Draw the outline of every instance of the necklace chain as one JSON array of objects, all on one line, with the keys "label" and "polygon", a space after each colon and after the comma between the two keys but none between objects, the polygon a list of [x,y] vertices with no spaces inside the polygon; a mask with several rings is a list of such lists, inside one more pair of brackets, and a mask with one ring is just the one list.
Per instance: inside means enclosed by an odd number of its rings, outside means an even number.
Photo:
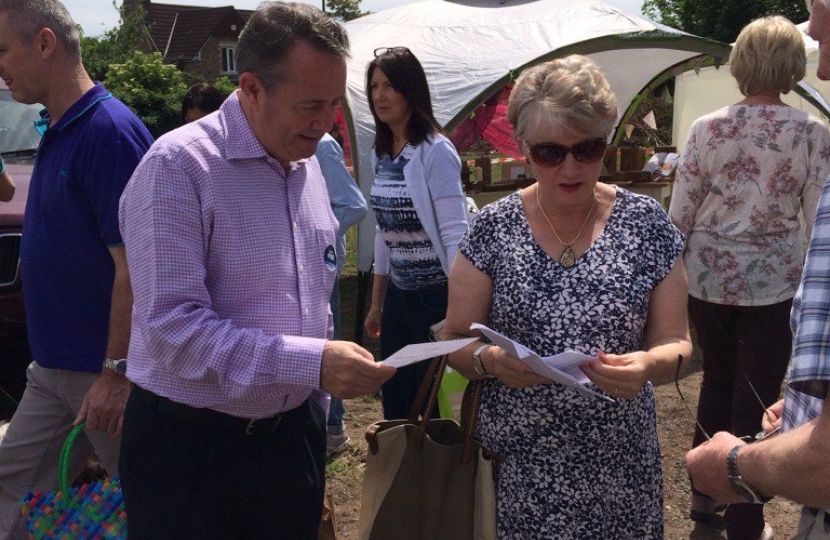
[{"label": "necklace chain", "polygon": [[543,207],[539,195],[540,187],[537,183],[536,190],[536,200],[542,214],[556,238],[565,248],[562,255],[559,260],[560,264],[566,267],[574,266],[576,258],[571,246],[576,242],[581,235],[591,215],[597,200],[595,193],[594,195],[591,206],[577,234],[571,242],[565,243],[558,234]]}]

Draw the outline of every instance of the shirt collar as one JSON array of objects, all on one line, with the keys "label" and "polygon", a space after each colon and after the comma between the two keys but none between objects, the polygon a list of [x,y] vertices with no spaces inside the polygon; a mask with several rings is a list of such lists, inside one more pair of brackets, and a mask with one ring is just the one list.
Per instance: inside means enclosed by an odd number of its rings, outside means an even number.
[{"label": "shirt collar", "polygon": [[[220,108],[219,121],[225,124],[227,158],[231,160],[238,159],[256,159],[269,158],[268,154],[252,130],[239,102],[238,91],[234,91],[225,101]],[[302,164],[308,162],[310,158],[306,158],[291,163],[291,171],[285,171],[288,173],[298,168]]]},{"label": "shirt collar", "polygon": [[[112,94],[107,91],[99,81],[93,87],[85,93],[71,106],[67,110],[58,122],[50,128],[59,131],[63,131],[68,127],[81,118],[98,103],[113,98]],[[51,119],[47,110],[45,108],[40,112],[41,118],[34,122],[35,128],[43,135],[48,127]]]}]

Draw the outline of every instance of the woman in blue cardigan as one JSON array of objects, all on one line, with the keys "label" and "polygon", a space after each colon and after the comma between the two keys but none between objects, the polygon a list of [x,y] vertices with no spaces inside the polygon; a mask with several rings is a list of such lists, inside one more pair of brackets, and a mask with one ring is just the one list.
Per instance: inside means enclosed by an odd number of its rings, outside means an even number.
[{"label": "woman in blue cardigan", "polygon": [[[376,231],[374,277],[371,307],[366,317],[365,326],[368,336],[380,339],[380,356],[386,358],[406,345],[428,341],[430,326],[444,319],[447,305],[447,281],[458,243],[467,228],[465,199],[460,179],[461,162],[455,149],[434,117],[426,76],[420,62],[409,49],[402,47],[384,48],[375,50],[375,58],[367,68],[367,94],[376,129],[373,159],[374,180],[370,200],[378,225]],[[382,388],[384,415],[386,419],[406,418],[422,379],[428,368],[425,362],[401,368]]]}]

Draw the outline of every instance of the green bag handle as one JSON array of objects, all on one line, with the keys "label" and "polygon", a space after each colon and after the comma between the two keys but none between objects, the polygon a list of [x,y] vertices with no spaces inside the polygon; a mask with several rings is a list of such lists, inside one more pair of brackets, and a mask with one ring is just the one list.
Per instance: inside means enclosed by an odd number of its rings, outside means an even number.
[{"label": "green bag handle", "polygon": [[74,427],[69,434],[62,448],[59,460],[59,488],[61,492],[68,493],[69,487],[68,471],[69,461],[75,441],[78,436],[85,427],[85,422],[82,423]]}]

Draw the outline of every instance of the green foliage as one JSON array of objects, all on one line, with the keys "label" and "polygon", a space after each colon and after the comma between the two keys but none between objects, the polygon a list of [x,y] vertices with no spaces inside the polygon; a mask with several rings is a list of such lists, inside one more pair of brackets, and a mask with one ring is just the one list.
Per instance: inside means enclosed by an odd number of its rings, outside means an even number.
[{"label": "green foliage", "polygon": [[144,54],[138,51],[132,51],[131,55],[124,63],[111,65],[105,83],[106,88],[131,108],[155,137],[181,125],[181,100],[187,88],[182,74],[174,65],[164,64],[159,53]]},{"label": "green foliage", "polygon": [[325,3],[327,13],[336,18],[346,21],[352,20],[366,14],[361,12],[360,7],[360,0],[326,0]]},{"label": "green foliage", "polygon": [[782,15],[797,23],[805,21],[809,16],[804,2],[788,0],[713,0],[709,1],[693,0],[645,0],[643,4],[643,14],[666,25],[700,36],[728,43],[733,43],[741,29],[752,20],[768,15]]},{"label": "green foliage", "polygon": [[229,95],[238,88],[238,84],[237,84],[232,81],[226,76],[222,76],[216,80],[213,84],[223,95],[227,96]]},{"label": "green foliage", "polygon": [[93,80],[105,81],[111,65],[124,63],[130,58],[135,47],[144,36],[142,24],[145,17],[145,12],[139,4],[133,13],[127,16],[123,8],[119,9],[120,17],[119,24],[114,28],[104,33],[102,37],[82,37],[81,42],[84,65]]}]

